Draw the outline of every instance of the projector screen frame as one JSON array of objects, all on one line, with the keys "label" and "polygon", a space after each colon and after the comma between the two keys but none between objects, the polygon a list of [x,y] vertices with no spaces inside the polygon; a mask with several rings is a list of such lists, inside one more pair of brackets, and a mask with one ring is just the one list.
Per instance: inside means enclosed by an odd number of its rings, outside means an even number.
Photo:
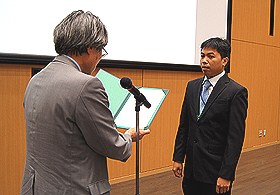
[{"label": "projector screen frame", "polygon": [[[160,63],[154,62],[129,61],[121,60],[116,60],[102,59],[98,65],[98,67],[103,68],[113,68],[136,69],[144,69],[159,70],[182,71],[186,71],[201,72],[201,69],[199,65],[183,64]],[[5,64],[17,64],[40,65],[46,65],[53,60],[55,56],[41,55],[24,54],[8,53],[0,53],[0,63]],[[232,15],[232,0],[228,0],[227,24],[226,38],[231,42],[231,37]],[[230,71],[230,64],[228,64],[226,71],[228,74]]]}]

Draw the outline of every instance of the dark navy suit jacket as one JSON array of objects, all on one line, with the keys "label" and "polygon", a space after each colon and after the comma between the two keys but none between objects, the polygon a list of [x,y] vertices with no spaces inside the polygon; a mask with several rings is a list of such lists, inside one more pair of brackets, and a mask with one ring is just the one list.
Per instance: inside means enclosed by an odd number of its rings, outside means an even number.
[{"label": "dark navy suit jacket", "polygon": [[196,180],[202,182],[216,184],[218,177],[233,181],[235,177],[235,171],[242,148],[244,139],[245,129],[245,120],[247,115],[248,99],[248,92],[246,88],[240,85],[231,79],[225,74],[218,81],[209,97],[209,98],[201,115],[198,119],[199,112],[200,96],[202,86],[203,78],[196,79],[188,83],[182,108],[180,119],[180,123],[176,138],[173,157],[173,161],[183,163],[185,159],[185,167],[184,176],[188,178],[192,171]]}]

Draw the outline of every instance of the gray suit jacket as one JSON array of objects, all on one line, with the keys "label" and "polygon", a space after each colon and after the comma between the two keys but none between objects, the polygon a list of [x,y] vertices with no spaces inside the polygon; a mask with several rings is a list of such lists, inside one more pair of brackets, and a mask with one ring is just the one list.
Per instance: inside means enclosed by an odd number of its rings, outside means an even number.
[{"label": "gray suit jacket", "polygon": [[64,56],[57,56],[52,62],[30,80],[25,93],[24,101],[26,128],[26,142],[27,146],[26,161],[22,184],[21,194],[80,194],[90,194],[94,195],[99,194],[109,194],[111,189],[108,181],[107,162],[106,157],[123,161],[125,161],[131,156],[132,141],[130,135],[119,133],[114,127],[114,122],[109,107],[107,95],[102,84],[97,78],[80,72],[77,67],[71,60]]}]

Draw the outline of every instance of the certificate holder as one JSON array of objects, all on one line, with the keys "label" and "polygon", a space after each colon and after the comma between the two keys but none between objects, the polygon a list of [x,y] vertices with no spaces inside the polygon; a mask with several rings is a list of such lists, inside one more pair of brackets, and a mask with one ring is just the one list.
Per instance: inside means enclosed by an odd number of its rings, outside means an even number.
[{"label": "certificate holder", "polygon": [[[141,102],[140,98],[133,96],[128,90],[124,89],[120,86],[120,79],[105,71],[100,69],[96,76],[102,83],[108,96],[109,102],[110,103],[109,108],[111,110],[113,118],[114,118],[115,126],[119,128],[128,129],[135,126],[136,128],[136,195],[140,195],[139,192],[139,160],[140,162],[139,153],[139,129],[148,129],[156,115],[158,111],[169,91],[170,90],[164,89],[153,88],[141,87],[137,87],[141,93],[143,93],[152,106],[150,108],[142,107],[141,118],[139,113],[141,105],[145,102]],[[135,107],[136,116],[131,115],[131,112],[133,112],[133,107]]]},{"label": "certificate holder", "polygon": [[[109,102],[109,109],[111,110],[114,120],[116,128],[128,129],[134,127],[136,123],[134,115],[130,115],[135,109],[135,100],[132,95],[128,90],[124,89],[120,86],[120,79],[109,73],[101,69],[100,69],[96,76],[102,83],[108,96]],[[149,109],[145,107],[141,107],[141,116],[139,116],[139,129],[148,129],[151,124],[169,91],[168,89],[153,88],[143,87],[137,87],[141,93],[143,93],[152,106]]]}]

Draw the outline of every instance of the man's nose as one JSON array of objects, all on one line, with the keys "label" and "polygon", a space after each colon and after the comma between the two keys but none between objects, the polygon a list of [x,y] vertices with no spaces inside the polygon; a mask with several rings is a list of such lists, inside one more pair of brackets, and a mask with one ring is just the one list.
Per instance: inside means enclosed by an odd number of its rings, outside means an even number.
[{"label": "man's nose", "polygon": [[201,59],[201,63],[203,64],[207,64],[208,62],[206,58],[206,57],[202,58]]}]

